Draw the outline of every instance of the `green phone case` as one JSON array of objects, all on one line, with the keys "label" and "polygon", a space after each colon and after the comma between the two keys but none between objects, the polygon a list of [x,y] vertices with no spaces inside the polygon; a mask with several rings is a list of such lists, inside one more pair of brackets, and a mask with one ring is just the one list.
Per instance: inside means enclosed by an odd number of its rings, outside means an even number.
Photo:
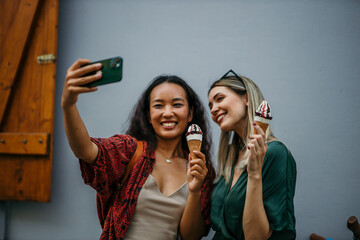
[{"label": "green phone case", "polygon": [[[102,70],[102,78],[93,82],[83,85],[87,87],[92,87],[120,81],[122,80],[122,75],[123,59],[120,57],[115,57],[107,59],[106,59],[93,62],[85,65],[88,65],[96,63],[101,63],[102,65],[101,72]],[[88,74],[84,75],[87,76],[92,75],[96,73],[96,71],[88,73]]]}]

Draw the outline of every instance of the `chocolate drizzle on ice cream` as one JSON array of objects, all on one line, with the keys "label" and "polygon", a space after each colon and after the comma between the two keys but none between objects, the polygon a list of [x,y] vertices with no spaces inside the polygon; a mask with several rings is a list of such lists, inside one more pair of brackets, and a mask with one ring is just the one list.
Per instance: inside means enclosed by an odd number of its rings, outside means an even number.
[{"label": "chocolate drizzle on ice cream", "polygon": [[201,150],[202,138],[203,136],[202,131],[198,125],[197,124],[193,124],[191,125],[190,125],[186,134],[186,137],[189,149],[191,156],[192,159],[196,158],[195,154],[193,154],[194,149],[195,150],[199,151]]},{"label": "chocolate drizzle on ice cream", "polygon": [[200,128],[197,124],[194,124],[190,125],[186,134],[186,136],[193,134],[201,134],[202,136],[202,132]]},{"label": "chocolate drizzle on ice cream", "polygon": [[263,100],[263,101],[259,106],[255,113],[255,116],[259,116],[263,118],[265,118],[271,120],[272,118],[271,114],[271,110],[270,106],[266,100]]},{"label": "chocolate drizzle on ice cream", "polygon": [[[255,113],[255,117],[254,120],[261,128],[265,133],[268,127],[272,118],[271,113],[271,109],[269,103],[265,100],[263,100],[261,104],[259,106]],[[256,134],[256,132],[254,129],[254,133]]]}]

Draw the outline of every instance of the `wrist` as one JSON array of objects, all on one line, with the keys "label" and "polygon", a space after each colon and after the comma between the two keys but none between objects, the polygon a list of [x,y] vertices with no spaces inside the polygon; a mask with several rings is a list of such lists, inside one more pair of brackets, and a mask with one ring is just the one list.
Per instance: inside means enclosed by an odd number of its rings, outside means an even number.
[{"label": "wrist", "polygon": [[70,108],[68,107],[72,105],[70,104],[66,101],[63,99],[61,101],[61,106],[63,109]]},{"label": "wrist", "polygon": [[196,199],[200,199],[201,197],[201,190],[197,190],[199,191],[189,191],[188,199],[189,198]]},{"label": "wrist", "polygon": [[63,101],[61,103],[62,110],[65,111],[63,112],[70,111],[74,108],[76,108],[76,103],[71,103]]},{"label": "wrist", "polygon": [[257,181],[262,180],[262,174],[260,173],[248,173],[248,179],[251,180]]}]

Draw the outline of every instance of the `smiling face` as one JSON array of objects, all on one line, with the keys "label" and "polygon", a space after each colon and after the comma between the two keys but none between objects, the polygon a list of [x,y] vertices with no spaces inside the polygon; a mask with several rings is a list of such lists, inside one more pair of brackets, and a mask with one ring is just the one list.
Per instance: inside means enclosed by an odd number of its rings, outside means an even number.
[{"label": "smiling face", "polygon": [[209,105],[213,121],[219,125],[222,131],[234,131],[240,135],[241,135],[244,130],[244,126],[246,122],[247,118],[247,107],[248,103],[246,94],[240,95],[235,92],[231,89],[227,87],[221,86],[217,86],[212,88],[208,95],[209,101]]},{"label": "smiling face", "polygon": [[182,134],[186,131],[188,124],[192,119],[192,111],[189,110],[189,106],[184,89],[180,86],[176,84],[172,83],[162,83],[153,89],[150,95],[150,102],[149,121],[153,128],[158,138],[171,140],[174,139],[181,139]]}]

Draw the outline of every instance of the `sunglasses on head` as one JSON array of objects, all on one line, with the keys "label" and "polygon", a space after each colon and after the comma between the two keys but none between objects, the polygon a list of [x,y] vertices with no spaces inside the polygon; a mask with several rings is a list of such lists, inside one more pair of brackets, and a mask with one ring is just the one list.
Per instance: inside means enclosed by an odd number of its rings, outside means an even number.
[{"label": "sunglasses on head", "polygon": [[243,85],[245,89],[245,85],[242,79],[231,69],[223,75],[220,79],[223,79],[229,77],[229,74],[231,74],[238,80],[243,84]]}]

